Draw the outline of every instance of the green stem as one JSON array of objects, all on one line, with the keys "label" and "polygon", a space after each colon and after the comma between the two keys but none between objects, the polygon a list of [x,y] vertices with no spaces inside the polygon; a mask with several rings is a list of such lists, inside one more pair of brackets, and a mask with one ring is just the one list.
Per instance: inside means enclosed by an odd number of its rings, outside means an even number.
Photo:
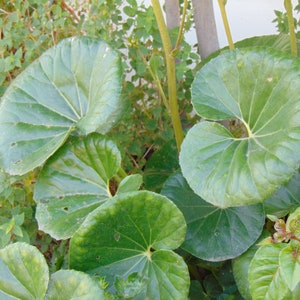
[{"label": "green stem", "polygon": [[138,54],[139,54],[147,68],[150,73],[151,76],[155,82],[155,83],[157,86],[159,93],[160,94],[165,105],[169,113],[170,111],[169,104],[166,96],[160,81],[160,80],[156,73],[155,75],[154,73],[149,65],[149,64],[142,53],[138,48],[137,50]]},{"label": "green stem", "polygon": [[297,48],[297,41],[295,31],[294,20],[293,13],[293,9],[291,0],[284,0],[284,3],[288,18],[289,30],[290,36],[291,54],[297,57],[298,53]]},{"label": "green stem", "polygon": [[178,51],[183,37],[183,32],[185,23],[187,7],[188,7],[188,0],[184,0],[184,3],[182,15],[180,27],[177,39],[173,52],[173,54],[175,50],[176,55]]},{"label": "green stem", "polygon": [[172,52],[172,46],[170,38],[161,8],[159,0],[152,0],[152,4],[154,13],[156,18],[162,41],[165,54],[167,70],[168,91],[170,111],[171,115],[172,123],[178,150],[179,152],[183,139],[183,132],[181,122],[179,115],[178,103],[177,101],[176,78],[175,59]]},{"label": "green stem", "polygon": [[121,166],[118,172],[118,175],[122,178],[120,179],[125,179],[123,178],[127,177],[127,173],[125,171]]},{"label": "green stem", "polygon": [[219,5],[222,18],[224,27],[226,34],[228,42],[229,48],[230,50],[234,50],[234,45],[231,33],[229,24],[225,7],[227,2],[227,0],[218,0]]}]

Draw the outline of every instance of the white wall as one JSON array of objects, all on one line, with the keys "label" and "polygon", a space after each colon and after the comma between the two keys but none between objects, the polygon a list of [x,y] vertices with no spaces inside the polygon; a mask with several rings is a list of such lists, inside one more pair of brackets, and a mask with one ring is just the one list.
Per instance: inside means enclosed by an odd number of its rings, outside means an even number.
[{"label": "white wall", "polygon": [[[284,5],[283,7],[284,0],[228,0],[227,2],[226,9],[234,41],[237,41],[251,36],[271,34],[276,33],[276,29],[275,24],[271,22],[275,17],[274,10],[284,11]],[[219,38],[220,47],[227,45],[227,41],[222,22],[218,4],[218,0],[212,0],[214,3],[214,7],[217,27]],[[186,36],[189,42],[193,44],[196,43],[196,36],[194,32],[190,32],[186,34]],[[140,2],[143,2],[149,6],[152,0],[140,0]],[[293,0],[294,5],[298,4],[298,0]],[[161,3],[164,3],[164,0],[160,0]]]},{"label": "white wall", "polygon": [[[276,18],[274,10],[284,11],[284,0],[228,0],[227,2],[226,9],[234,41],[237,41],[250,36],[270,34],[276,33],[276,28],[274,23],[271,22]],[[217,0],[213,0],[214,4],[216,20],[219,38],[220,46],[227,45],[226,35],[225,34],[222,23]],[[293,0],[294,5],[296,5],[298,1],[297,0]]]}]

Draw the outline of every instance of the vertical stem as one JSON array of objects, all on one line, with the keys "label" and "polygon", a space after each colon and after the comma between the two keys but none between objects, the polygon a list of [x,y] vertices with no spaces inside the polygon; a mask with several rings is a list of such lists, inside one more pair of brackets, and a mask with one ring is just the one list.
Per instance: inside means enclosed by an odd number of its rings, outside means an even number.
[{"label": "vertical stem", "polygon": [[222,17],[223,23],[227,38],[230,50],[234,50],[234,45],[230,29],[229,24],[225,7],[226,5],[227,0],[218,0],[219,5]]},{"label": "vertical stem", "polygon": [[291,51],[292,55],[296,56],[298,55],[297,46],[297,41],[295,31],[294,21],[293,14],[293,9],[291,0],[284,0],[284,3],[288,18],[289,30],[290,35],[290,39]]},{"label": "vertical stem", "polygon": [[188,5],[188,0],[184,0],[184,4],[183,9],[181,21],[180,25],[179,32],[175,46],[175,51],[178,51],[179,47],[183,37],[183,32],[185,23],[187,7]]},{"label": "vertical stem", "polygon": [[183,134],[181,122],[179,114],[178,104],[177,100],[176,79],[175,58],[172,52],[172,46],[170,38],[161,8],[159,0],[152,0],[152,4],[154,12],[160,33],[162,40],[164,50],[165,54],[167,69],[167,74],[168,90],[169,104],[172,122],[174,132],[178,151],[180,150],[181,144],[183,140]]},{"label": "vertical stem", "polygon": [[147,68],[150,74],[155,82],[157,86],[158,90],[159,93],[162,98],[163,102],[167,109],[170,114],[170,111],[169,104],[162,86],[159,78],[158,75],[154,73],[149,65],[149,64],[145,58],[142,52],[138,49],[137,50],[138,54],[139,54],[143,61],[143,62]]}]

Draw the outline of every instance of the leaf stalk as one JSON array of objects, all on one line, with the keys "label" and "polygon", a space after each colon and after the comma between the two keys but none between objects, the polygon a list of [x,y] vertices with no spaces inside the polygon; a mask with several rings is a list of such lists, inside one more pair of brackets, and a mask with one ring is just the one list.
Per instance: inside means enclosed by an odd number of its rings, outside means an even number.
[{"label": "leaf stalk", "polygon": [[221,14],[224,27],[226,34],[229,47],[230,50],[234,50],[234,45],[232,37],[230,28],[226,11],[226,6],[227,0],[218,0],[218,2]]},{"label": "leaf stalk", "polygon": [[292,1],[290,0],[284,0],[284,5],[287,13],[288,19],[289,31],[290,37],[290,41],[291,51],[292,55],[297,57],[298,53],[297,46],[297,42],[295,30],[293,12]]},{"label": "leaf stalk", "polygon": [[170,38],[164,18],[159,0],[152,0],[152,4],[162,41],[165,55],[167,70],[168,95],[169,99],[169,104],[172,122],[174,132],[178,151],[179,151],[183,140],[183,133],[181,121],[180,119],[177,98],[176,77],[175,58],[173,54],[172,44]]}]

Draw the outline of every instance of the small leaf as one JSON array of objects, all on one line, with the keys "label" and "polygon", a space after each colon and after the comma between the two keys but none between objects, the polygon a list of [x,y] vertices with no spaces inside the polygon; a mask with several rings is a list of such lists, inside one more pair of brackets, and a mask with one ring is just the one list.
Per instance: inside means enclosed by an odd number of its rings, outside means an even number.
[{"label": "small leaf", "polygon": [[4,249],[0,250],[0,298],[3,299],[44,299],[48,284],[49,276],[48,267],[44,257],[35,247],[24,243],[16,243],[5,247]]},{"label": "small leaf", "polygon": [[286,247],[280,252],[279,259],[279,264],[281,269],[280,272],[281,272],[286,283],[291,291],[293,291],[300,282],[300,250],[299,252],[300,247],[296,248],[295,248],[290,245]]},{"label": "small leaf", "polygon": [[46,164],[41,172],[35,185],[34,198],[37,203],[36,216],[40,229],[48,233],[53,237],[57,239],[65,239],[71,237],[81,224],[89,213],[95,209],[112,196],[109,191],[109,180],[116,174],[120,167],[121,161],[121,156],[119,151],[114,143],[98,133],[93,133],[82,139],[73,138],[58,151]]},{"label": "small leaf", "polygon": [[66,140],[69,135],[76,129],[82,133],[86,134],[97,131],[103,134],[109,131],[121,115],[123,104],[120,99],[121,81],[121,65],[119,55],[111,49],[102,41],[85,37],[67,38],[47,51],[16,78],[4,94],[0,111],[0,151],[6,171],[11,174],[21,175],[44,163]]},{"label": "small leaf", "polygon": [[128,192],[138,191],[140,188],[143,182],[143,177],[139,174],[134,174],[126,177],[121,181],[117,191],[117,194]]},{"label": "small leaf", "polygon": [[13,230],[13,234],[14,234],[19,237],[23,237],[23,233],[21,227],[19,226],[15,226]]},{"label": "small leaf", "polygon": [[294,212],[290,214],[288,218],[286,223],[286,227],[287,231],[292,233],[293,234],[298,238],[300,239],[300,207],[298,207]]},{"label": "small leaf", "polygon": [[257,246],[260,245],[265,239],[265,237],[270,235],[271,234],[267,231],[263,231],[262,235],[260,237],[257,242],[253,245],[244,253],[236,258],[232,260],[232,268],[234,277],[239,290],[241,295],[243,296],[245,300],[251,300],[252,298],[250,294],[249,288],[248,275],[249,266],[256,252],[259,247]]},{"label": "small leaf", "polygon": [[278,221],[278,217],[273,215],[267,214],[266,216],[270,221],[274,222]]},{"label": "small leaf", "polygon": [[274,299],[283,299],[289,291],[287,284],[283,278],[279,263],[279,257],[280,253],[286,246],[286,244],[281,243],[279,244],[265,245],[258,249],[253,259],[250,264],[249,271],[249,281],[250,291],[253,299],[257,300]]},{"label": "small leaf", "polygon": [[71,239],[70,246],[70,267],[79,270],[85,271],[94,275],[105,276],[107,281],[112,285],[116,274],[125,278],[131,273],[136,272],[142,277],[147,279],[146,294],[150,299],[184,299],[188,296],[189,280],[188,270],[182,258],[170,250],[178,248],[184,240],[186,226],[183,215],[175,205],[167,197],[145,191],[121,194],[107,202],[90,214]]},{"label": "small leaf", "polygon": [[264,224],[264,213],[262,204],[239,207],[233,207],[225,209],[221,209],[206,202],[192,191],[181,174],[175,174],[167,180],[162,190],[162,194],[166,196],[174,202],[184,215],[187,223],[188,228],[185,241],[181,247],[182,248],[195,256],[208,261],[220,261],[236,257],[248,249],[257,239],[261,234]]},{"label": "small leaf", "polygon": [[227,120],[232,118],[240,122],[242,129],[246,132],[246,136],[236,137],[224,127],[218,123],[205,121],[197,124],[189,131],[182,144],[180,155],[180,165],[184,176],[194,191],[206,201],[222,208],[234,206],[248,205],[261,202],[270,196],[295,173],[300,161],[299,153],[300,149],[300,64],[299,60],[270,49],[247,49],[224,52],[214,59],[210,60],[196,75],[192,87],[192,102],[197,113],[204,118],[212,120]]},{"label": "small leaf", "polygon": [[157,75],[157,73],[160,68],[162,65],[163,64],[161,56],[154,54],[153,54],[150,59],[149,63],[151,70],[156,77]]},{"label": "small leaf", "polygon": [[260,241],[257,245],[260,246],[267,245],[275,243],[274,242],[272,238],[273,237],[268,237]]},{"label": "small leaf", "polygon": [[50,300],[65,299],[63,300],[72,299],[76,299],[95,300],[93,299],[101,300],[105,299],[103,291],[100,287],[98,283],[88,275],[82,272],[71,270],[61,270],[51,275],[49,286],[45,299],[46,300]]},{"label": "small leaf", "polygon": [[116,292],[119,298],[130,299],[140,294],[145,287],[147,283],[147,279],[146,279],[142,277],[137,273],[133,273],[129,275],[127,279],[117,276],[117,277],[114,283],[114,287],[116,288]]}]

